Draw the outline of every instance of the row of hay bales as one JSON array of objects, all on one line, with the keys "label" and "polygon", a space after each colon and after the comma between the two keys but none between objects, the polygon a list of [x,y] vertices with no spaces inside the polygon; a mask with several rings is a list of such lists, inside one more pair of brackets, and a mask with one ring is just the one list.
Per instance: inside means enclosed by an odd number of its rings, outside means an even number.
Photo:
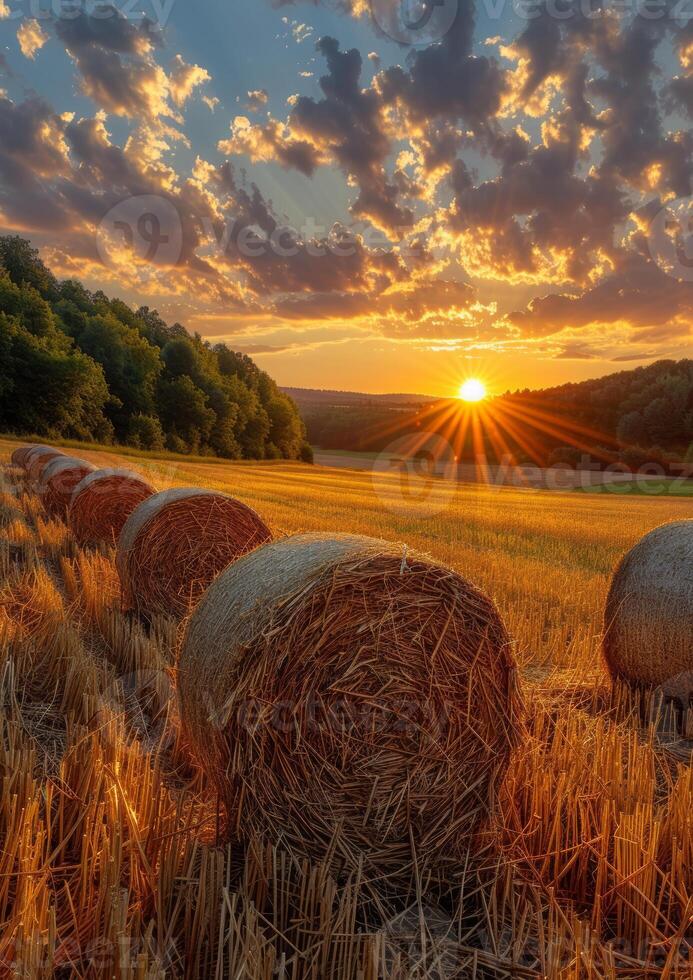
[{"label": "row of hay bales", "polygon": [[124,524],[134,508],[155,493],[154,489],[137,475],[126,470],[112,469],[100,469],[85,460],[70,456],[53,447],[39,445],[19,448],[12,455],[12,463],[25,470],[29,484],[38,493],[49,515],[67,520],[81,545],[97,545],[103,542],[116,543]]},{"label": "row of hay bales", "polygon": [[[268,832],[300,854],[321,858],[329,853],[336,862],[386,883],[415,875],[418,881],[460,865],[475,834],[485,825],[522,727],[511,641],[493,602],[457,573],[396,545],[359,536],[306,534],[275,540],[257,513],[226,495],[189,488],[156,493],[131,474],[98,475],[44,447],[12,457],[37,482],[50,507],[62,508],[67,497],[50,485],[74,481],[65,514],[83,543],[117,536],[117,563],[125,607],[147,615],[190,616],[182,645],[178,683],[184,730],[191,749],[210,774],[225,805],[230,833]],[[604,651],[611,675],[637,683],[655,684],[693,666],[693,521],[682,521],[652,531],[624,560],[615,574],[607,606]],[[103,478],[103,492],[93,492]]]}]

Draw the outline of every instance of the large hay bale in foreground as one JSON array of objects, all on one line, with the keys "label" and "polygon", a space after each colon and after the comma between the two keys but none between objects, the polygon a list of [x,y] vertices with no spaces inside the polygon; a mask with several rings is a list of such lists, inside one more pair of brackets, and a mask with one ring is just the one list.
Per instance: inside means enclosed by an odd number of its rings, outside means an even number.
[{"label": "large hay bale in foreground", "polygon": [[368,877],[411,875],[415,863],[420,873],[457,867],[474,833],[486,822],[518,732],[519,713],[510,640],[493,602],[455,572],[386,542],[358,536],[305,534],[271,543],[233,564],[209,589],[188,624],[179,666],[180,707],[187,740],[225,802],[231,835],[265,834],[297,854],[322,859],[334,845],[336,862],[353,871],[362,855]]},{"label": "large hay bale in foreground", "polygon": [[683,520],[660,526],[646,535],[621,561],[614,575],[606,605],[603,650],[606,663],[612,677],[642,687],[665,686],[674,679],[693,671],[693,520]]},{"label": "large hay bale in foreground", "polygon": [[46,465],[54,459],[59,458],[64,458],[66,455],[59,450],[49,446],[37,446],[32,448],[26,457],[25,464],[25,468],[29,479],[35,483],[39,480]]},{"label": "large hay bale in foreground", "polygon": [[116,563],[121,583],[124,609],[133,609],[144,615],[162,615],[181,617],[187,615],[219,573],[238,558],[271,539],[271,532],[256,512],[241,502],[224,494],[197,488],[177,488],[156,494],[138,506],[128,519],[118,540]]},{"label": "large hay bale in foreground", "polygon": [[103,469],[87,475],[73,490],[69,511],[69,523],[80,546],[95,545],[105,542],[115,544],[128,518],[141,503],[156,493],[155,489],[135,473],[124,469]]},{"label": "large hay bale in foreground", "polygon": [[92,464],[79,458],[60,456],[49,461],[45,466],[39,478],[39,494],[46,510],[53,515],[62,517],[66,516],[75,487],[90,473],[98,469]]}]

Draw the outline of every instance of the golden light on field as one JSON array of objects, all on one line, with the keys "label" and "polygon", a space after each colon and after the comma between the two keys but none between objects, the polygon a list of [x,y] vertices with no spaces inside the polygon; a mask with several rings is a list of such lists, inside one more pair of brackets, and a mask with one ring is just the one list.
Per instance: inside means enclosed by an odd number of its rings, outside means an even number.
[{"label": "golden light on field", "polygon": [[[297,977],[319,962],[322,976],[369,976],[384,954],[381,928],[359,929],[383,894],[365,875],[338,887],[321,861],[296,858],[282,837],[257,837],[244,813],[238,817],[238,834],[248,841],[241,854],[220,835],[224,819],[206,769],[183,749],[177,689],[169,677],[178,647],[175,625],[151,635],[122,612],[120,582],[110,552],[81,549],[69,526],[49,519],[33,489],[8,459],[18,443],[0,439],[0,663],[5,697],[0,700],[0,765],[11,806],[0,807],[0,962],[18,966],[24,976],[87,975],[98,942],[99,975],[156,978],[169,975],[172,954],[183,977],[222,976],[229,961],[240,964],[235,975],[270,976],[290,946]],[[583,966],[580,977],[663,977],[651,951],[671,950],[669,978],[691,977],[681,939],[690,923],[692,777],[690,764],[641,727],[642,702],[620,689],[613,701],[601,657],[604,604],[613,567],[653,527],[690,516],[690,499],[664,495],[528,492],[523,488],[431,478],[428,496],[419,498],[396,473],[279,462],[275,464],[186,460],[174,468],[163,458],[115,454],[112,449],[78,451],[98,466],[140,470],[156,487],[195,486],[234,494],[281,533],[345,531],[399,541],[466,576],[494,599],[511,635],[527,710],[511,767],[494,803],[494,816],[484,831],[482,857],[490,879],[480,887],[477,868],[470,872],[481,910],[471,946],[455,945],[459,977],[478,975],[477,945],[496,974],[508,976],[507,940],[537,968],[519,969],[518,976],[557,976],[554,957]],[[501,399],[490,399],[477,412],[448,397],[421,421],[455,444],[464,432],[492,437],[499,450],[518,433],[532,452],[535,438],[558,424],[528,400],[501,407]],[[351,685],[338,705],[358,737],[358,718],[375,725],[381,716],[350,712],[357,690]],[[114,663],[130,670],[135,649],[141,681],[125,689],[113,680]],[[449,932],[426,939],[432,962],[446,962],[451,949]],[[450,890],[449,921],[462,922],[469,909]],[[468,885],[466,865],[451,865],[458,897]],[[407,926],[413,934],[428,928],[423,912]],[[333,839],[340,854],[347,848],[340,832]],[[483,373],[492,392],[499,388],[492,373]],[[266,700],[278,718],[284,703]],[[135,954],[119,969],[124,949]],[[575,439],[587,442],[575,421]]]},{"label": "golden light on field", "polygon": [[470,378],[461,385],[459,391],[459,398],[464,401],[469,402],[478,402],[483,400],[486,396],[487,392],[485,384],[479,379],[475,378]]}]

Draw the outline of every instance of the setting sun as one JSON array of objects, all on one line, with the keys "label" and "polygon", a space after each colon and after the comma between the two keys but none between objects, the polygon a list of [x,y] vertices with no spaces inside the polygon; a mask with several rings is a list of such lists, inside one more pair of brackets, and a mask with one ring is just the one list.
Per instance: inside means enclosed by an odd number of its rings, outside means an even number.
[{"label": "setting sun", "polygon": [[468,402],[477,402],[483,400],[486,396],[486,387],[484,383],[478,379],[473,378],[466,381],[462,384],[459,390],[459,398]]}]

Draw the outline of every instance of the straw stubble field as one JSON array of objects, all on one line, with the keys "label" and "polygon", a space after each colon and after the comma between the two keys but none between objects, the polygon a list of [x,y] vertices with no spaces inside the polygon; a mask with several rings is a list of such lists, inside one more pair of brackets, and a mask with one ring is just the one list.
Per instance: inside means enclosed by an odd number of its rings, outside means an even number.
[{"label": "straw stubble field", "polygon": [[[569,495],[464,486],[407,487],[397,474],[378,475],[301,466],[162,462],[91,452],[79,454],[98,464],[139,469],[155,487],[200,486],[229,493],[255,508],[275,532],[340,530],[399,540],[453,567],[493,596],[515,641],[526,706],[526,726],[490,825],[475,847],[484,858],[436,893],[377,891],[357,873],[345,879],[332,866],[293,859],[272,839],[225,845],[223,820],[207,775],[194,765],[183,743],[175,696],[176,628],[162,619],[148,629],[121,613],[112,550],[82,551],[63,523],[49,517],[15,471],[4,469],[0,514],[0,727],[0,842],[0,973],[30,977],[353,978],[399,980],[411,977],[687,977],[693,894],[693,769],[664,750],[620,700],[609,696],[599,654],[603,607],[611,570],[623,553],[657,523],[692,516],[686,499]],[[0,442],[0,460],[5,464],[15,444]]]}]

